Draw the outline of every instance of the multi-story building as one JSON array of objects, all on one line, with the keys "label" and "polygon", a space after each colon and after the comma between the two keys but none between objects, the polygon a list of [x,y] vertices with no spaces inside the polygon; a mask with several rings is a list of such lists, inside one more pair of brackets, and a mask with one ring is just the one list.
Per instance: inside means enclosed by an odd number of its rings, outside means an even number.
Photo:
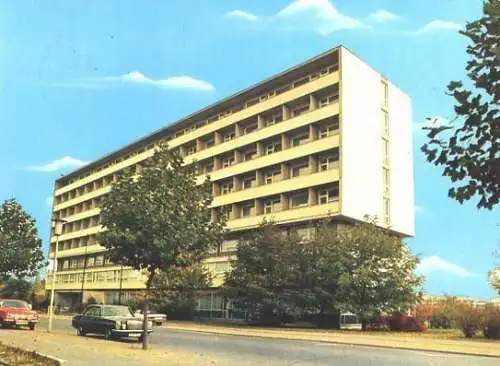
[{"label": "multi-story building", "polygon": [[[59,239],[58,268],[55,287],[57,304],[68,306],[79,302],[80,293],[109,302],[117,301],[119,294],[128,294],[144,288],[144,278],[136,271],[105,261],[104,250],[95,239],[101,228],[99,218],[101,200],[124,168],[134,167],[153,154],[155,144],[167,140],[170,148],[179,149],[188,164],[195,161],[199,164],[200,183],[209,172],[213,183],[213,214],[222,209],[229,211],[228,234],[222,246],[212,253],[205,263],[214,280],[213,287],[219,286],[234,257],[238,239],[245,231],[255,229],[266,216],[286,229],[294,228],[304,235],[311,234],[317,220],[328,218],[338,223],[364,219],[365,215],[379,217],[379,224],[405,236],[414,235],[414,217],[411,102],[409,97],[344,47],[337,47],[199,111],[56,180],[53,211],[67,222]],[[220,309],[222,302],[216,293],[200,300],[200,309]],[[49,256],[53,259],[56,238],[52,236]]]}]

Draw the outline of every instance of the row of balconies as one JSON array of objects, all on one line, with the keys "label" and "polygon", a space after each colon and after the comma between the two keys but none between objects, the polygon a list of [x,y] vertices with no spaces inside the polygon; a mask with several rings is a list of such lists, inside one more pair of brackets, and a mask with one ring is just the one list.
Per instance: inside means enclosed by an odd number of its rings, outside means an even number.
[{"label": "row of balconies", "polygon": [[[167,137],[167,141],[190,133],[209,124],[213,123],[232,114],[236,113],[245,109],[266,101],[289,90],[296,88],[330,74],[338,70],[338,61],[331,65],[323,67],[321,69],[299,77],[293,81],[284,84],[259,96],[254,97],[247,101],[236,105],[226,111],[218,113],[198,123],[192,123],[187,127],[171,136]],[[102,170],[106,169],[113,164],[116,164],[131,157],[133,154],[141,154],[146,150],[154,147],[150,144],[149,146],[140,148],[138,151],[134,152],[86,172],[76,178],[72,178],[66,181],[62,180],[59,181],[56,188],[60,188],[73,183],[78,180],[83,179]]]},{"label": "row of balconies", "polygon": [[[302,114],[316,109],[321,108],[338,101],[338,84],[334,87],[330,87],[324,90],[293,101],[278,108],[234,124],[221,130],[205,136],[198,138],[194,141],[178,147],[180,153],[184,156],[188,156],[209,148],[218,145],[228,142],[239,136],[243,136],[273,125],[287,119],[296,117]],[[102,188],[111,184],[119,179],[120,172],[117,171],[100,178],[69,191],[55,197],[55,204],[57,205],[88,193]],[[300,144],[301,136],[296,136],[300,139],[297,142],[293,135],[287,145]],[[133,173],[137,172],[139,164],[128,167]],[[286,140],[282,142],[283,147],[286,148]],[[288,134],[284,134],[285,138]]]}]

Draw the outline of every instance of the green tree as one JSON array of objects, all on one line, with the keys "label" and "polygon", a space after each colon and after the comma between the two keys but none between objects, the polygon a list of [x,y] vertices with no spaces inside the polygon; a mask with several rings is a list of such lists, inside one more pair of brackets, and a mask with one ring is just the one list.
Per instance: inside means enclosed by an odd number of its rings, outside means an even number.
[{"label": "green tree", "polygon": [[[448,86],[448,92],[456,101],[455,109],[456,115],[455,126],[437,126],[428,128],[428,142],[421,147],[429,162],[444,167],[443,175],[449,177],[454,184],[447,194],[461,203],[476,195],[480,197],[477,207],[491,209],[498,204],[500,195],[500,111],[499,107],[500,95],[500,53],[499,49],[500,35],[500,2],[496,0],[485,0],[483,6],[483,16],[478,20],[467,23],[465,31],[459,31],[473,43],[467,47],[467,52],[471,57],[467,64],[466,71],[473,88],[469,88],[460,81],[451,81]],[[454,130],[450,137],[446,134]]]},{"label": "green tree", "polygon": [[196,307],[199,295],[202,290],[209,288],[211,282],[211,278],[201,265],[197,264],[187,267],[172,267],[166,272],[159,273],[154,280],[153,285],[155,296],[152,301],[153,304],[158,311],[166,313],[169,319],[181,319],[183,320],[192,319],[194,310]]},{"label": "green tree", "polygon": [[9,278],[2,286],[0,289],[0,298],[13,298],[23,300],[31,303],[32,297],[32,283],[24,279],[14,278]]},{"label": "green tree", "polygon": [[381,313],[404,310],[414,306],[421,296],[422,277],[415,274],[418,258],[412,254],[407,246],[400,237],[388,231],[375,226],[372,222],[365,222],[337,230],[331,237],[336,243],[339,258],[342,263],[342,273],[340,277],[341,295],[344,310],[357,314],[360,318],[364,330],[368,319]]},{"label": "green tree", "polygon": [[34,276],[45,264],[42,249],[42,242],[38,235],[38,231],[35,225],[35,221],[29,214],[25,212],[20,204],[14,199],[4,201],[0,208],[0,278],[8,278],[12,276],[20,278]]},{"label": "green tree", "polygon": [[[146,161],[141,168],[138,177],[127,174],[114,184],[110,192],[103,201],[101,212],[101,222],[105,229],[101,234],[99,240],[108,250],[108,254],[111,261],[143,271],[147,274],[146,288],[148,294],[157,273],[168,272],[172,266],[189,266],[197,263],[208,253],[209,249],[222,243],[224,220],[211,221],[212,186],[208,178],[198,186],[194,165],[186,165],[178,152],[168,149],[167,145],[161,145],[151,158]],[[143,348],[147,349],[147,331],[143,333]],[[147,313],[148,301],[145,301],[145,313]],[[144,316],[144,328],[148,317]]]},{"label": "green tree", "polygon": [[259,321],[264,325],[280,324],[283,320],[283,316],[295,313],[297,309],[292,300],[296,286],[294,275],[296,262],[291,259],[296,256],[300,238],[294,234],[287,235],[280,231],[273,223],[263,222],[260,228],[245,235],[239,240],[237,252],[237,261],[232,271],[226,274],[223,292],[233,303],[234,307],[247,310],[253,315],[258,316]]}]

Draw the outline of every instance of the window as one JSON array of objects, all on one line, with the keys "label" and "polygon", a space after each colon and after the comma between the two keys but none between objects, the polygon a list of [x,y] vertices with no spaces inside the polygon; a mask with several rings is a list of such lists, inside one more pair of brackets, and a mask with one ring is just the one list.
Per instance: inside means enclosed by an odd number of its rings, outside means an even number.
[{"label": "window", "polygon": [[279,170],[275,170],[277,171],[266,172],[265,175],[265,184],[270,184],[279,181],[280,175],[281,175],[281,171]]},{"label": "window", "polygon": [[334,186],[334,187],[322,189],[319,190],[319,204],[325,204],[333,202],[338,201],[339,191],[339,190],[338,186]]},{"label": "window", "polygon": [[295,88],[299,86],[303,85],[309,82],[309,75],[308,75],[294,81],[293,86]]},{"label": "window", "polygon": [[210,137],[205,140],[206,145],[206,149],[207,148],[214,146],[215,143],[214,138],[212,135],[211,137]]},{"label": "window", "polygon": [[244,127],[244,134],[248,134],[253,132],[257,130],[257,124],[251,124],[251,125]]},{"label": "window", "polygon": [[226,157],[222,159],[222,167],[225,168],[230,166],[234,164],[234,156],[230,156],[232,157]]},{"label": "window", "polygon": [[338,157],[336,156],[327,156],[325,157],[320,157],[319,160],[319,171],[324,171],[336,168],[338,168]]},{"label": "window", "polygon": [[101,311],[100,307],[89,307],[91,308],[87,308],[84,314],[85,316],[92,317],[98,317],[101,315]]},{"label": "window", "polygon": [[255,177],[244,177],[242,181],[242,185],[243,189],[248,189],[253,187],[256,179]]},{"label": "window", "polygon": [[228,262],[219,262],[215,263],[215,274],[217,275],[221,275],[230,270],[230,263]]},{"label": "window", "polygon": [[226,182],[228,183],[223,183],[221,186],[221,194],[223,195],[231,193],[233,190],[233,183],[231,182]]},{"label": "window", "polygon": [[98,255],[95,260],[95,265],[98,266],[102,266],[104,263],[104,256],[102,255]]},{"label": "window", "polygon": [[290,197],[291,205],[292,208],[303,207],[308,205],[308,192],[307,191],[305,192],[296,193]]},{"label": "window", "polygon": [[274,198],[276,199],[269,199],[264,201],[264,213],[268,214],[269,213],[276,212],[280,211],[281,206],[281,202],[279,198]]},{"label": "window", "polygon": [[298,146],[307,142],[309,138],[309,133],[304,133],[293,137],[291,141],[293,147]]},{"label": "window", "polygon": [[280,122],[284,119],[283,118],[282,114],[277,114],[265,118],[265,122],[268,127]]},{"label": "window", "polygon": [[302,163],[294,166],[293,165],[291,170],[292,172],[292,177],[296,177],[307,174],[309,166],[307,162]]},{"label": "window", "polygon": [[233,132],[229,132],[225,134],[224,135],[223,139],[225,143],[226,142],[233,140],[235,137],[235,133]]},{"label": "window", "polygon": [[251,204],[246,204],[242,206],[241,213],[242,217],[246,217],[251,216],[254,208],[254,204],[253,203]]},{"label": "window", "polygon": [[318,135],[319,139],[325,138],[339,133],[339,129],[338,125],[330,124],[332,125],[322,126],[319,128]]},{"label": "window", "polygon": [[338,100],[338,94],[334,93],[336,94],[332,94],[322,97],[319,101],[319,108],[321,108],[333,103],[336,103]]},{"label": "window", "polygon": [[256,157],[257,153],[255,149],[253,150],[252,150],[245,152],[243,156],[244,160],[244,161],[248,161],[254,159]]},{"label": "window", "polygon": [[186,155],[191,155],[195,153],[196,153],[196,145],[191,145],[186,148]]},{"label": "window", "polygon": [[272,154],[273,153],[278,152],[282,150],[282,147],[281,142],[271,142],[266,145],[266,155]]},{"label": "window", "polygon": [[309,103],[308,103],[301,105],[292,109],[291,113],[292,117],[295,117],[305,113],[308,111],[309,111]]},{"label": "window", "polygon": [[208,164],[205,167],[205,173],[209,173],[213,171],[214,166],[213,162]]}]

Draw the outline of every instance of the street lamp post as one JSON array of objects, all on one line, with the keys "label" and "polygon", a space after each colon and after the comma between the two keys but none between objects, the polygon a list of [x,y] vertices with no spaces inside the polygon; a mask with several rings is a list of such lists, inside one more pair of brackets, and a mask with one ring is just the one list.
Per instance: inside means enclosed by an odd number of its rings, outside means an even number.
[{"label": "street lamp post", "polygon": [[56,277],[57,265],[57,259],[59,243],[59,238],[62,233],[63,226],[66,221],[61,219],[58,217],[54,217],[52,220],[53,235],[56,237],[55,248],[53,261],[52,272],[52,277],[51,294],[49,308],[49,320],[48,331],[51,332],[52,330],[52,324],[54,309],[55,281]]}]

